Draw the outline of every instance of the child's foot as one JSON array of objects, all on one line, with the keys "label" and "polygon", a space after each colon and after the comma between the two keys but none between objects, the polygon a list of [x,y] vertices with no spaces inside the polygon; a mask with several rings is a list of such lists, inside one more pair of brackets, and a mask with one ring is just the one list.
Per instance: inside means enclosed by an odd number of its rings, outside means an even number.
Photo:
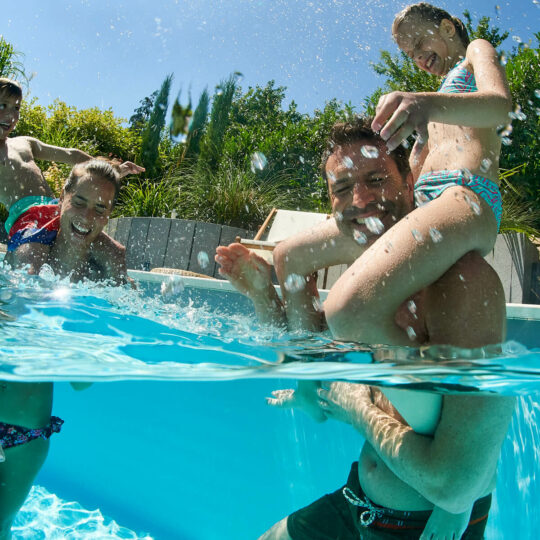
[{"label": "child's foot", "polygon": [[271,267],[265,260],[244,246],[238,243],[234,243],[227,246],[219,246],[216,250],[215,260],[220,266],[219,273],[227,278],[236,289],[243,294],[254,300],[259,296],[265,294],[269,287],[272,287],[271,274]]}]

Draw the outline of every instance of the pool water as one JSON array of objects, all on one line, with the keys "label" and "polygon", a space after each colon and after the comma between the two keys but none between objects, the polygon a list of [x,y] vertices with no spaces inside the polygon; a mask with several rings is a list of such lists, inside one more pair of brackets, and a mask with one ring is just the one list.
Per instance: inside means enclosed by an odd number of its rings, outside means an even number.
[{"label": "pool water", "polygon": [[[54,413],[66,420],[61,434],[53,436],[49,456],[36,481],[37,488],[27,502],[31,509],[20,514],[15,538],[30,538],[40,527],[51,532],[42,538],[52,538],[59,522],[72,529],[71,538],[151,538],[170,540],[251,539],[294,510],[343,485],[352,461],[357,459],[363,439],[347,425],[329,421],[319,425],[300,412],[269,408],[264,399],[273,389],[293,387],[297,378],[361,380],[381,384],[422,384],[448,391],[465,386],[523,395],[503,449],[498,486],[488,526],[487,539],[532,538],[540,526],[538,472],[540,440],[538,430],[540,375],[540,320],[535,309],[510,309],[508,340],[503,348],[470,352],[446,348],[436,352],[444,361],[430,359],[416,349],[373,351],[355,344],[335,344],[326,336],[312,338],[257,327],[248,300],[223,286],[186,279],[161,295],[161,282],[143,282],[140,290],[78,286],[20,275],[5,276],[0,295],[4,310],[15,319],[4,323],[0,345],[2,378],[9,380],[56,380]],[[96,384],[82,392],[74,392],[66,380],[93,380]],[[58,499],[74,503],[76,509],[62,513],[48,509],[61,507]],[[46,511],[35,513],[31,504]],[[84,527],[103,527],[93,532]]]}]

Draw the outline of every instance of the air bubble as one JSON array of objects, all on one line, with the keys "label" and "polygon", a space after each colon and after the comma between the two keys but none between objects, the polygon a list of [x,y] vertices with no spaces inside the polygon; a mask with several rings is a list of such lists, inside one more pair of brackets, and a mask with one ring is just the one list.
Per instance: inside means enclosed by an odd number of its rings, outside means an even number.
[{"label": "air bubble", "polygon": [[367,243],[367,238],[366,234],[357,230],[353,230],[353,235],[354,239],[357,243],[362,245]]},{"label": "air bubble", "polygon": [[367,145],[363,145],[361,148],[361,152],[364,157],[368,159],[376,159],[379,155],[379,150],[374,146]]},{"label": "air bubble", "polygon": [[300,291],[304,289],[306,284],[306,281],[304,277],[298,274],[293,273],[288,276],[285,281],[284,286],[287,291],[291,293],[295,293]]},{"label": "air bubble", "polygon": [[429,229],[429,233],[431,238],[434,243],[438,243],[439,242],[443,239],[443,235],[435,228],[432,227]]},{"label": "air bubble", "polygon": [[208,267],[209,263],[209,258],[208,254],[204,251],[200,251],[197,255],[197,260],[200,267],[204,269],[204,268]]},{"label": "air bubble", "polygon": [[262,171],[266,167],[267,163],[267,159],[265,155],[261,152],[256,151],[251,157],[251,170],[254,174],[257,171]]},{"label": "air bubble", "polygon": [[374,234],[380,235],[384,232],[385,228],[382,222],[379,218],[375,217],[369,217],[365,219],[365,223],[368,230]]}]

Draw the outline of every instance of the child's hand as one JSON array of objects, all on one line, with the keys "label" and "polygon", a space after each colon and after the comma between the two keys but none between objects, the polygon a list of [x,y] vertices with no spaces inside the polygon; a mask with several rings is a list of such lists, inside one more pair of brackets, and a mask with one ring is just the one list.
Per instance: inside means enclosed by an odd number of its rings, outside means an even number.
[{"label": "child's hand", "polygon": [[386,141],[387,146],[390,151],[394,150],[405,139],[415,131],[420,138],[426,141],[428,137],[427,126],[429,115],[429,101],[428,96],[404,92],[391,92],[393,93],[383,95],[379,100],[376,110],[376,114],[371,126],[374,131],[379,132],[382,139]]},{"label": "child's hand", "polygon": [[145,168],[138,165],[129,161],[121,163],[118,167],[120,178],[122,178],[130,174],[139,174],[145,171]]},{"label": "child's hand", "polygon": [[462,537],[463,533],[466,529],[470,519],[472,508],[460,514],[452,514],[443,510],[439,507],[435,507],[419,540],[458,540]]}]

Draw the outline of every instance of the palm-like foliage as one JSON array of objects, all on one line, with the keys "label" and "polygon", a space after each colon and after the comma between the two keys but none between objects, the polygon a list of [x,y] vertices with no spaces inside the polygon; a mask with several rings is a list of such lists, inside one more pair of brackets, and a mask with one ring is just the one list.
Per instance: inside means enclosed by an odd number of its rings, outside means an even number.
[{"label": "palm-like foliage", "polygon": [[23,63],[19,60],[22,56],[22,54],[14,49],[13,45],[4,40],[4,38],[0,35],[0,77],[21,80],[26,83],[28,79],[24,70]]}]

